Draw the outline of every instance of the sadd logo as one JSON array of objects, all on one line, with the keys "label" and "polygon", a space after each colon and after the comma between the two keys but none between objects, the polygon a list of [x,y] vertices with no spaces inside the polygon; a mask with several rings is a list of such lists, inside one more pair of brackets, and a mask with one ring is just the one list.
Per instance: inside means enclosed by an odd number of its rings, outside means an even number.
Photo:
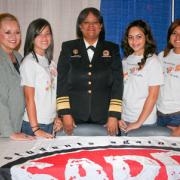
[{"label": "sadd logo", "polygon": [[30,180],[34,179],[39,180],[94,180],[159,180],[180,180],[180,152],[174,151],[165,150],[153,148],[154,149],[138,148],[124,148],[102,147],[104,148],[96,149],[98,148],[83,150],[80,149],[68,152],[64,152],[54,151],[51,155],[47,153],[41,154],[41,157],[37,158],[32,158],[28,157],[29,160],[25,161],[21,164],[15,165],[11,167],[11,175],[12,179],[23,179]]}]

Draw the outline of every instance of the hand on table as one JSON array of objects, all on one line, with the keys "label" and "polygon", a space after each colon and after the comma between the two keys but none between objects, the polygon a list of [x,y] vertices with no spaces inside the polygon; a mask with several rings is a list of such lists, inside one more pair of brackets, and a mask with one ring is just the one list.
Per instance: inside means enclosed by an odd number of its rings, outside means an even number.
[{"label": "hand on table", "polygon": [[20,133],[14,133],[9,137],[13,140],[25,141],[30,140],[34,140],[35,138],[36,137],[32,136],[22,133],[18,132]]},{"label": "hand on table", "polygon": [[119,128],[126,133],[132,130],[137,129],[141,127],[141,124],[138,122],[129,123],[127,124],[124,120],[120,120],[119,123]]},{"label": "hand on table", "polygon": [[172,136],[179,137],[180,135],[180,126],[176,127],[171,126],[167,126],[168,128],[172,130],[171,135]]},{"label": "hand on table", "polygon": [[73,134],[73,130],[76,126],[74,122],[74,120],[72,116],[70,115],[64,115],[63,118],[63,126],[64,132],[68,135],[72,135]]},{"label": "hand on table", "polygon": [[63,124],[61,118],[56,117],[54,121],[53,130],[53,132],[57,132],[61,130],[63,128]]},{"label": "hand on table", "polygon": [[44,138],[51,139],[55,137],[53,135],[48,133],[41,129],[40,129],[36,131],[35,130],[34,135],[38,137],[42,137]]},{"label": "hand on table", "polygon": [[126,122],[123,120],[119,120],[118,123],[119,127],[121,131],[126,132],[127,126]]},{"label": "hand on table", "polygon": [[141,127],[141,124],[138,122],[132,122],[134,123],[130,123],[127,125],[126,132],[130,132],[129,131],[137,129]]},{"label": "hand on table", "polygon": [[109,117],[106,125],[104,126],[108,129],[107,130],[108,135],[113,136],[117,135],[118,133],[118,122],[117,118],[113,117]]}]

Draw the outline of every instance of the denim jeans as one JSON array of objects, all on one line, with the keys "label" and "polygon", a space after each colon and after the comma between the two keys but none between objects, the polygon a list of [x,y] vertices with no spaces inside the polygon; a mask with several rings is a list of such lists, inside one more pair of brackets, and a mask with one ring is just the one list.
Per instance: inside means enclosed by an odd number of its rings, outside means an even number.
[{"label": "denim jeans", "polygon": [[180,124],[180,114],[170,114],[166,115],[158,115],[157,121],[157,125],[160,126],[179,126]]},{"label": "denim jeans", "polygon": [[[33,137],[34,134],[31,127],[29,122],[25,121],[23,121],[22,125],[21,132],[25,133],[29,135],[32,135]],[[52,134],[53,128],[53,123],[49,124],[38,124],[39,128],[48,133]]]}]

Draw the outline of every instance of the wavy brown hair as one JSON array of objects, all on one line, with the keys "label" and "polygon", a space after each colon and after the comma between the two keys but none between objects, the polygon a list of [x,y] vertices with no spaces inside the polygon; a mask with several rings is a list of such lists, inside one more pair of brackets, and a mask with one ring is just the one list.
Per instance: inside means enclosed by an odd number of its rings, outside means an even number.
[{"label": "wavy brown hair", "polygon": [[167,45],[165,49],[164,50],[164,57],[165,57],[169,54],[170,50],[174,48],[170,41],[170,37],[174,31],[176,27],[180,26],[180,19],[176,19],[170,26],[168,30],[167,37]]},{"label": "wavy brown hair", "polygon": [[152,56],[155,52],[156,54],[156,45],[152,35],[151,30],[147,23],[145,21],[141,20],[136,20],[132,22],[128,25],[128,26],[125,32],[124,38],[123,38],[121,47],[122,47],[124,52],[124,56],[127,57],[132,54],[133,54],[134,50],[129,46],[128,40],[128,36],[129,32],[132,27],[136,27],[140,28],[143,33],[144,33],[145,37],[145,44],[143,58],[142,57],[141,62],[138,63],[139,67],[139,69],[142,69],[146,62],[147,58]]}]

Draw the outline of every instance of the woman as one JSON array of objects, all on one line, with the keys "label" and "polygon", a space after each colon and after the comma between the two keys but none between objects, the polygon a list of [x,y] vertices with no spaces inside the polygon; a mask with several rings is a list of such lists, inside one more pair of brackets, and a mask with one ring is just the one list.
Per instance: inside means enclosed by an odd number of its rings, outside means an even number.
[{"label": "woman", "polygon": [[[25,97],[26,106],[26,110],[24,114],[24,119],[22,126],[22,131],[28,134],[46,138],[53,138],[53,131],[58,131],[61,127],[61,120],[56,117],[56,83],[57,73],[56,69],[55,64],[52,60],[53,52],[53,39],[51,27],[48,21],[44,19],[36,19],[30,23],[27,31],[24,49],[24,58],[20,68],[21,79],[21,85],[23,86]],[[54,123],[54,128],[52,127]]]},{"label": "woman", "polygon": [[82,10],[79,15],[77,21],[77,31],[78,39],[69,41],[63,43],[58,65],[57,103],[58,115],[63,117],[63,123],[65,134],[72,135],[76,123],[77,128],[84,124],[85,130],[81,129],[76,135],[80,135],[82,131],[87,132],[83,135],[99,135],[98,131],[95,132],[91,125],[100,125],[99,132],[105,128],[102,126],[106,124],[107,133],[99,133],[102,134],[116,135],[118,132],[118,120],[121,116],[122,82],[122,66],[121,64],[118,45],[104,40],[104,30],[103,19],[100,13],[96,8],[90,7]]},{"label": "woman", "polygon": [[167,41],[167,45],[164,51],[159,54],[159,58],[161,61],[164,73],[164,84],[160,89],[160,94],[158,100],[158,120],[157,122],[159,126],[166,126],[172,129],[172,135],[175,136],[180,136],[179,130],[180,122],[180,69],[180,19],[176,19],[170,26],[168,30]]},{"label": "woman", "polygon": [[4,14],[0,14],[0,137],[10,137],[16,140],[29,140],[33,139],[32,137],[20,132],[22,123],[22,118],[24,111],[24,100],[23,91],[20,85],[19,66],[21,62],[21,55],[15,50],[19,47],[21,39],[21,35],[19,23],[16,17],[12,15],[7,13],[2,13]]},{"label": "woman", "polygon": [[160,86],[163,82],[163,75],[161,66],[156,55],[155,56],[156,46],[152,36],[150,28],[144,21],[140,20],[136,20],[129,24],[126,30],[122,45],[124,52],[125,57],[123,61],[124,83],[123,103],[122,118],[119,122],[119,126],[122,131],[128,132],[135,129],[139,129],[143,125],[152,125],[156,123],[156,106],[155,106],[159,91]]}]

